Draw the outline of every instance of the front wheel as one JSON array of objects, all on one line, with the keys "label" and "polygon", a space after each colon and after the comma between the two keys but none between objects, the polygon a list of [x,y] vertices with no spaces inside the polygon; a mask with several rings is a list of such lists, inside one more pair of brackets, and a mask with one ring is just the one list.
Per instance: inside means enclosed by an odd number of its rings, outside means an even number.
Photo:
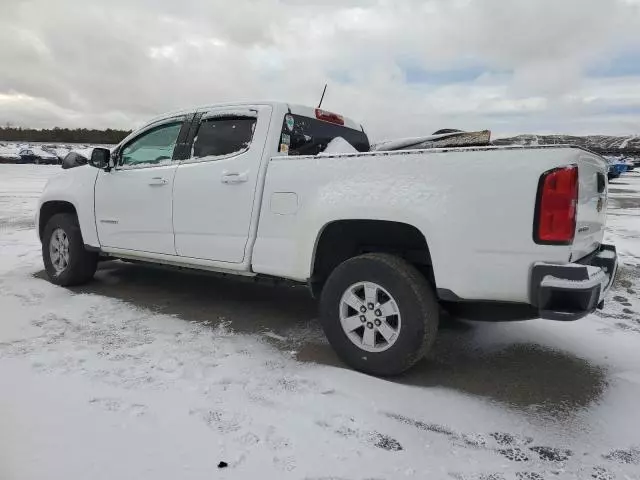
[{"label": "front wheel", "polygon": [[63,286],[79,285],[88,282],[94,275],[97,267],[98,255],[94,252],[90,252],[85,249],[80,229],[75,215],[67,213],[53,215],[46,225],[42,238],[42,252],[45,268],[49,278],[52,283]]},{"label": "front wheel", "polygon": [[335,269],[328,279],[323,289],[320,304],[322,326],[329,341],[340,358],[351,367],[368,374],[384,376],[397,375],[407,370],[423,357],[433,344],[437,333],[439,318],[439,307],[431,286],[424,276],[412,265],[403,259],[392,255],[375,253],[363,255],[347,260]]}]

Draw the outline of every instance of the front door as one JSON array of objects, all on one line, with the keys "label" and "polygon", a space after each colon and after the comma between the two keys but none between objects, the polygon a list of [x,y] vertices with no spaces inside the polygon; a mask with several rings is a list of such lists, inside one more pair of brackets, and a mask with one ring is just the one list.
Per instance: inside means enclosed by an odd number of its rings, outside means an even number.
[{"label": "front door", "polygon": [[95,202],[96,224],[101,246],[134,251],[175,255],[175,250],[172,219],[172,190],[178,163],[174,158],[174,151],[181,130],[186,119],[183,115],[152,124],[117,150],[114,156],[115,167],[108,172],[101,171],[98,176],[95,188]]},{"label": "front door", "polygon": [[194,136],[191,158],[180,163],[176,174],[174,189],[174,228],[177,254],[186,257],[232,263],[241,263],[244,259],[252,218],[258,211],[253,208],[262,156],[266,141],[272,107],[257,106],[231,110],[222,108],[204,111]]}]

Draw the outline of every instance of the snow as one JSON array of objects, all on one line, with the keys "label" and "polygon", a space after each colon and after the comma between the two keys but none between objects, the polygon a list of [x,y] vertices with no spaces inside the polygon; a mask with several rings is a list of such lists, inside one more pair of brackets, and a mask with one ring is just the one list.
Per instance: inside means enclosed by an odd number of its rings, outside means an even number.
[{"label": "snow", "polygon": [[53,159],[58,158],[55,153],[46,150],[42,147],[32,146],[34,147],[28,147],[34,154],[44,159]]},{"label": "snow", "polygon": [[11,144],[5,145],[0,144],[0,159],[4,158],[9,159],[18,159],[19,155],[18,154],[20,149],[16,146]]},{"label": "snow", "polygon": [[[303,309],[292,294],[278,290],[259,290],[244,284],[215,283],[217,288],[198,290],[175,281],[164,291],[153,284],[168,274],[160,269],[122,283],[124,265],[104,266],[93,284],[68,290],[45,281],[33,216],[39,194],[48,178],[62,171],[56,166],[0,165],[0,435],[0,480],[83,479],[308,479],[427,478],[431,479],[538,478],[638,478],[640,470],[640,410],[637,403],[640,396],[640,299],[629,291],[640,291],[637,245],[640,228],[636,209],[610,203],[608,238],[629,243],[619,250],[623,264],[617,286],[609,295],[606,310],[578,322],[466,323],[441,331],[434,357],[400,379],[376,379],[342,367],[324,342],[311,309]],[[622,176],[627,197],[640,199],[640,174]],[[176,311],[170,304],[186,297],[197,307]],[[149,292],[149,307],[141,306],[139,288]],[[524,472],[538,472],[542,477],[520,475]],[[218,469],[219,461],[228,462],[228,469]],[[209,282],[204,276],[189,286]]]},{"label": "snow", "polygon": [[615,254],[613,251],[605,250],[598,254],[599,259],[600,258],[605,259],[611,259],[615,258],[616,255]]},{"label": "snow", "polygon": [[202,118],[202,120],[213,118],[235,117],[258,118],[258,114],[257,110],[249,109],[228,109],[230,110],[225,110],[209,112],[205,114]]},{"label": "snow", "polygon": [[640,265],[640,243],[638,231],[640,231],[640,219],[637,206],[631,205],[627,208],[626,192],[634,192],[633,195],[638,195],[640,172],[623,173],[621,177],[609,182],[609,210],[607,218],[608,231],[604,241],[615,242],[619,257],[628,265]]},{"label": "snow", "polygon": [[630,141],[634,140],[639,136],[635,135],[631,135],[624,140],[623,141],[618,148],[623,149],[627,148],[628,145]]},{"label": "snow", "polygon": [[93,150],[97,146],[101,146],[112,149],[113,145],[98,145],[76,144],[56,144],[52,143],[42,144],[30,142],[11,142],[4,144],[0,144],[0,158],[13,159],[17,159],[20,151],[24,149],[32,150],[36,154],[44,158],[48,159],[56,157],[61,160],[72,151],[76,152],[89,159]]},{"label": "snow", "polygon": [[123,170],[127,170],[136,169],[142,167],[153,167],[164,166],[175,165],[175,162],[170,158],[163,158],[162,160],[145,162],[140,162],[129,164],[122,165],[117,168]]},{"label": "snow", "polygon": [[605,274],[603,270],[599,269],[597,273],[598,274],[590,275],[588,280],[580,280],[578,281],[555,277],[551,275],[545,276],[541,283],[541,287],[551,288],[572,289],[576,289],[580,290],[593,287],[597,285],[606,285],[609,281],[609,277]]},{"label": "snow", "polygon": [[341,137],[336,137],[328,144],[324,151],[318,155],[329,155],[344,154],[359,153],[357,149],[351,145],[348,141]]}]

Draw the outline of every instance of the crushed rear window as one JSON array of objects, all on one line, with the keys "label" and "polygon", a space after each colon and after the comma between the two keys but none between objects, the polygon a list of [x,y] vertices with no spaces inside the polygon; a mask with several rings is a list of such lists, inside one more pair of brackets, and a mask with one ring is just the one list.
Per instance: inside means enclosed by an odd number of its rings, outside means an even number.
[{"label": "crushed rear window", "polygon": [[[293,155],[316,155],[324,151],[328,144],[337,137],[342,137],[360,152],[368,152],[370,147],[368,138],[363,131],[300,115],[289,114],[284,117],[279,148],[278,152]],[[293,117],[293,125],[291,129],[291,120],[287,121],[287,117]]]}]

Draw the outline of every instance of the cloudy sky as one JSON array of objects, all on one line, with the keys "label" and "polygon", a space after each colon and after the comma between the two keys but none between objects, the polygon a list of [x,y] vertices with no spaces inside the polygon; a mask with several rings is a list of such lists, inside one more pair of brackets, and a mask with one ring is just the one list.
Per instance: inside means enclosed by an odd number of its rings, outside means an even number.
[{"label": "cloudy sky", "polygon": [[640,0],[140,0],[0,0],[0,125],[130,128],[157,114],[174,109],[224,101],[268,99],[315,105],[325,82],[330,84],[324,107],[360,120],[374,139],[429,133],[438,128],[488,128],[499,134],[538,132],[640,134]]}]

